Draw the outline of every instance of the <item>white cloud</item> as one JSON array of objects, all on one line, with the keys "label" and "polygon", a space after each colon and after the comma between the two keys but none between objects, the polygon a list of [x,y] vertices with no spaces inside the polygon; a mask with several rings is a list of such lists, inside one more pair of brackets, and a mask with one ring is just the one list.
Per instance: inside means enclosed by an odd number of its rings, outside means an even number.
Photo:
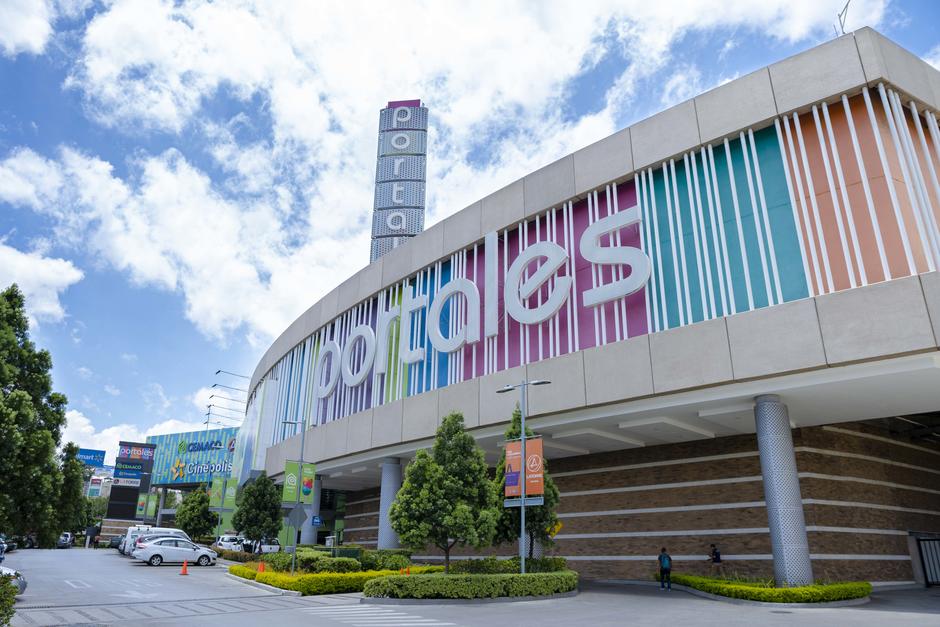
[{"label": "white cloud", "polygon": [[79,377],[85,380],[90,380],[94,376],[94,372],[89,368],[85,366],[81,366],[76,369],[76,373],[80,376]]},{"label": "white cloud", "polygon": [[924,60],[938,70],[940,70],[940,44],[937,44],[929,51],[924,55]]},{"label": "white cloud", "polygon": [[36,253],[26,253],[7,245],[0,237],[0,290],[12,283],[17,283],[25,298],[27,311],[32,323],[44,321],[56,322],[62,320],[66,315],[65,310],[60,301],[60,297],[65,290],[83,278],[83,273],[71,261],[59,258],[45,257]]},{"label": "white cloud", "polygon": [[150,411],[159,415],[164,415],[172,406],[175,399],[168,397],[162,385],[155,382],[151,382],[142,388],[140,392],[145,407]]},{"label": "white cloud", "polygon": [[135,353],[122,353],[120,356],[121,360],[128,363],[134,363],[137,361],[138,357]]},{"label": "white cloud", "polygon": [[66,426],[63,431],[62,442],[73,442],[84,448],[106,451],[105,464],[113,465],[116,457],[119,441],[144,442],[149,435],[159,435],[171,433],[196,431],[205,427],[204,423],[173,419],[164,420],[144,428],[126,423],[116,425],[99,430],[85,414],[78,410],[71,409],[66,412]]},{"label": "white cloud", "polygon": [[115,386],[111,384],[105,384],[103,388],[105,392],[112,396],[119,396],[121,393],[120,389]]},{"label": "white cloud", "polygon": [[[187,318],[205,334],[223,341],[239,330],[257,344],[275,335],[315,300],[364,264],[367,258],[378,109],[389,99],[423,96],[431,111],[428,213],[429,225],[530,171],[614,131],[635,100],[637,92],[672,63],[672,48],[688,31],[731,28],[738,34],[757,30],[787,42],[827,37],[842,0],[630,2],[555,2],[542,7],[523,2],[463,3],[417,2],[389,11],[375,11],[369,3],[322,4],[173,2],[169,0],[115,0],[103,6],[82,34],[80,54],[66,84],[83,98],[88,114],[105,126],[136,135],[152,129],[198,137],[214,167],[197,167],[198,157],[170,149],[160,154],[133,153],[126,176],[117,176],[111,163],[72,148],[62,148],[54,161],[19,148],[0,164],[0,198],[54,217],[57,244],[74,246],[127,275],[134,282],[180,293],[185,299]],[[574,80],[608,54],[621,56],[624,70],[606,92],[595,93],[595,111],[574,120],[562,114]],[[682,66],[659,88],[666,104],[695,94],[703,79],[695,66]],[[883,0],[854,1],[847,29],[878,22],[885,10]],[[204,104],[220,96],[257,108],[255,121],[241,114],[221,120]]]},{"label": "white cloud", "polygon": [[26,52],[36,54],[41,53],[52,33],[52,27],[50,23],[53,16],[53,8],[50,2],[42,0],[6,0],[0,4],[0,50],[4,55],[12,57],[21,52]]}]

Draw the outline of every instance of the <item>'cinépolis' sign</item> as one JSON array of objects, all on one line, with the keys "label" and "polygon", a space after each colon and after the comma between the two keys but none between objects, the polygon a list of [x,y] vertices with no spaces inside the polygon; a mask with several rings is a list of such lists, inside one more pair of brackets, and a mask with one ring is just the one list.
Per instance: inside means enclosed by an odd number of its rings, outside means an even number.
[{"label": "'cin\u00e9polis' sign", "polygon": [[[397,351],[396,359],[405,365],[425,361],[428,342],[415,341],[415,333],[426,333],[431,348],[445,355],[508,332],[502,320],[507,316],[520,325],[538,325],[555,317],[566,305],[580,310],[582,317],[590,317],[599,306],[623,299],[641,289],[650,278],[651,262],[639,245],[640,210],[632,197],[620,201],[634,206],[619,211],[615,188],[613,203],[609,192],[603,216],[597,199],[543,217],[537,226],[524,225],[510,231],[487,233],[483,243],[473,248],[473,263],[451,273],[434,291],[420,289],[420,279],[401,291],[400,299],[374,309],[369,316],[347,325],[341,334],[335,331],[322,335],[314,366],[314,392],[317,400],[329,399],[341,382],[351,388],[367,382],[368,377],[388,374],[390,351]],[[624,316],[624,337],[628,319]]]}]

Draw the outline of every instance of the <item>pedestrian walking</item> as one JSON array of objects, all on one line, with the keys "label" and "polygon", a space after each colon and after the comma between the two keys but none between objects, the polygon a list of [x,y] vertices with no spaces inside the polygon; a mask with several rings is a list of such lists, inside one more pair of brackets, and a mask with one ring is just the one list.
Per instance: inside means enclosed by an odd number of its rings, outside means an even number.
[{"label": "pedestrian walking", "polygon": [[723,570],[721,552],[715,544],[711,544],[708,560],[711,564],[713,575],[719,577],[723,576]]},{"label": "pedestrian walking", "polygon": [[671,557],[668,553],[666,548],[663,547],[658,557],[658,561],[660,570],[660,576],[661,590],[667,590],[671,591]]}]

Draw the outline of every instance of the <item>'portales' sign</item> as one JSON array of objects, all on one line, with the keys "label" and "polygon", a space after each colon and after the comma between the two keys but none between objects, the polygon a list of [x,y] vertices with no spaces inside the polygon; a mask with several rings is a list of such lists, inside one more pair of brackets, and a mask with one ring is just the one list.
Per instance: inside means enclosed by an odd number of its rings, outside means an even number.
[{"label": "'portales' sign", "polygon": [[581,212],[571,204],[512,230],[487,233],[483,242],[431,266],[363,303],[321,329],[313,338],[313,391],[320,417],[335,411],[337,388],[344,396],[342,414],[503,368],[513,361],[526,362],[584,348],[578,336],[584,324],[578,319],[593,317],[605,307],[610,308],[611,334],[634,335],[628,328],[637,324],[636,315],[645,316],[644,307],[631,314],[627,301],[650,279],[651,263],[639,244],[640,211],[636,203],[620,211],[616,187],[603,216],[596,198]]}]

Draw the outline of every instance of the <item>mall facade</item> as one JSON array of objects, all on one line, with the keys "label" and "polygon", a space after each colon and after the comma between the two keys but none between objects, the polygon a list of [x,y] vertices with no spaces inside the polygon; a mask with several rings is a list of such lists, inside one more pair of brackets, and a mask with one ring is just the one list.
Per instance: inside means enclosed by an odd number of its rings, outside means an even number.
[{"label": "mall facade", "polygon": [[278,479],[286,461],[300,459],[300,424],[306,427],[304,459],[317,463],[318,489],[344,493],[344,512],[332,520],[347,542],[388,548],[397,544],[386,515],[410,458],[431,444],[441,416],[458,410],[494,466],[517,397],[496,391],[528,379],[552,381],[529,392],[530,426],[543,437],[547,464],[561,492],[559,515],[563,525],[551,550],[588,578],[648,578],[661,545],[669,548],[679,572],[699,572],[712,542],[721,548],[728,571],[798,583],[815,579],[909,581],[921,578],[917,538],[940,537],[940,134],[940,72],[870,29],[862,29],[722,85],[571,154],[484,198],[403,243],[338,286],[289,326],[264,355],[251,380],[247,412],[235,452],[233,475],[243,481],[261,469]]}]

